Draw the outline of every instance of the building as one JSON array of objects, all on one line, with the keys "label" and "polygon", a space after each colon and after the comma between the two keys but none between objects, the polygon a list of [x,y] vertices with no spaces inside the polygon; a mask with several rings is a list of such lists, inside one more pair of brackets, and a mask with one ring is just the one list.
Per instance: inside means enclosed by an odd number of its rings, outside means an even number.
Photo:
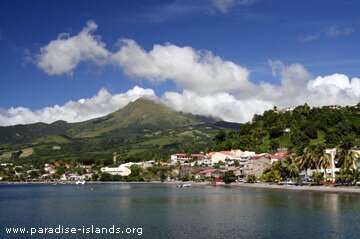
[{"label": "building", "polygon": [[102,167],[101,170],[102,173],[108,173],[112,175],[129,176],[131,173],[130,166],[121,165],[117,167]]},{"label": "building", "polygon": [[280,151],[272,155],[270,155],[271,163],[272,164],[277,161],[279,160],[283,160],[288,154],[288,151]]},{"label": "building", "polygon": [[202,162],[202,161],[205,157],[205,155],[203,154],[174,154],[172,155],[171,156],[171,163],[174,164],[180,163],[182,165],[188,165],[193,164],[193,165],[197,162]]},{"label": "building", "polygon": [[212,155],[211,159],[212,163],[212,165],[216,164],[220,162],[222,162],[224,163],[228,161],[228,162],[232,160],[236,157],[235,153],[230,151],[219,151],[221,152],[216,152],[216,153]]},{"label": "building", "polygon": [[266,154],[263,154],[259,155],[255,155],[249,159],[247,163],[245,163],[243,168],[242,171],[245,175],[253,174],[257,177],[259,177],[261,176],[263,171],[266,169],[271,167],[271,161],[270,157]]}]

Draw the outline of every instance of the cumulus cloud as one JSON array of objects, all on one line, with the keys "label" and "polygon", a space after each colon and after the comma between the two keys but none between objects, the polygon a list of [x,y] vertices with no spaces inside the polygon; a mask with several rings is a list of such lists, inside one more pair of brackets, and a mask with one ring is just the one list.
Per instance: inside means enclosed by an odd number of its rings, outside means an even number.
[{"label": "cumulus cloud", "polygon": [[138,78],[147,79],[155,83],[160,83],[168,80],[172,80],[181,88],[193,90],[200,92],[230,91],[229,92],[237,91],[251,87],[249,80],[249,71],[245,68],[238,65],[230,61],[226,61],[208,51],[198,51],[188,46],[180,47],[172,44],[158,45],[154,45],[153,49],[148,52],[141,48],[137,43],[132,40],[123,40],[123,44],[117,53],[114,54],[113,58],[116,64],[118,64],[128,76]]},{"label": "cumulus cloud", "polygon": [[72,37],[60,35],[58,39],[41,48],[37,63],[40,68],[50,75],[71,74],[80,62],[89,61],[98,64],[111,64],[119,68],[130,78],[147,80],[159,85],[166,81],[173,81],[178,87],[181,92],[173,92],[169,91],[157,97],[153,90],[135,87],[127,92],[112,95],[105,89],[100,90],[98,94],[92,98],[69,102],[62,106],[55,106],[33,111],[27,108],[19,107],[0,111],[0,125],[39,122],[53,122],[60,119],[72,122],[85,120],[105,115],[122,107],[131,101],[143,96],[150,97],[160,100],[173,109],[200,115],[206,115],[218,117],[228,121],[245,122],[251,119],[254,114],[259,113],[274,106],[283,107],[288,107],[306,103],[313,106],[336,104],[344,105],[358,103],[360,99],[360,78],[350,78],[345,75],[336,73],[331,75],[319,76],[314,76],[301,64],[294,64],[286,65],[278,60],[268,62],[273,76],[278,79],[277,83],[263,82],[256,84],[251,81],[249,70],[229,60],[225,60],[209,51],[200,51],[188,46],[179,46],[169,43],[161,45],[157,44],[147,51],[137,44],[134,40],[128,39],[122,40],[117,51],[113,52],[108,51],[98,36],[93,34],[97,27],[95,23],[90,21],[79,34]]},{"label": "cumulus cloud", "polygon": [[246,6],[254,4],[257,0],[212,0],[213,5],[215,8],[216,9],[222,13],[227,13],[232,7],[239,6]]},{"label": "cumulus cloud", "polygon": [[85,99],[81,99],[77,101],[69,101],[62,106],[56,105],[52,107],[46,107],[42,109],[33,111],[24,107],[11,108],[6,110],[0,108],[0,125],[4,126],[20,124],[25,124],[39,122],[51,123],[58,120],[64,120],[68,122],[77,122],[103,116],[113,112],[125,106],[130,102],[142,97],[156,99],[156,95],[152,89],[146,89],[136,86],[134,88],[124,93],[111,95],[104,87],[97,94],[91,98]]},{"label": "cumulus cloud", "polygon": [[260,86],[261,90],[260,91],[263,98],[274,102],[277,106],[284,107],[294,106],[306,103],[313,106],[329,105],[330,104],[344,105],[358,103],[360,100],[360,82],[359,78],[354,78],[350,80],[346,75],[336,73],[336,74],[325,76],[319,76],[315,78],[300,64],[294,64],[286,66],[280,61],[268,61],[272,69],[274,76],[279,77],[281,81],[281,85],[272,85],[268,83],[262,83]]},{"label": "cumulus cloud", "polygon": [[52,75],[71,74],[80,62],[85,61],[90,61],[98,65],[103,64],[109,58],[109,53],[105,48],[105,44],[101,42],[101,38],[92,34],[98,27],[96,23],[90,20],[78,35],[71,37],[66,33],[60,34],[57,39],[52,41],[47,45],[41,48],[38,55],[35,60],[38,67],[46,72],[47,74]]},{"label": "cumulus cloud", "polygon": [[218,117],[226,121],[235,122],[246,122],[250,120],[254,114],[260,114],[265,110],[273,107],[274,103],[256,99],[249,99],[239,100],[232,95],[226,92],[201,95],[195,92],[185,90],[181,93],[173,92],[165,92],[163,100],[168,106],[178,111],[183,111],[183,112],[209,116]]}]

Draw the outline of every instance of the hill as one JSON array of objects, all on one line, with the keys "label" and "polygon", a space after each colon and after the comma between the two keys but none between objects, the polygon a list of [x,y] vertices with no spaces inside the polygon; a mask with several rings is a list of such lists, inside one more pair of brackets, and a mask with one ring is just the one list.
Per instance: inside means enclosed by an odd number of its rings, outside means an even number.
[{"label": "hill", "polygon": [[[51,124],[41,123],[0,127],[0,156],[9,154],[25,148],[33,148],[33,154],[27,159],[52,158],[111,158],[110,155],[114,152],[120,153],[125,157],[149,158],[158,157],[166,157],[173,152],[198,152],[205,149],[211,145],[213,137],[223,127],[215,124],[221,119],[198,116],[175,111],[161,103],[145,99],[138,99],[123,108],[103,117],[76,123],[68,123],[64,121],[58,121]],[[228,125],[222,121],[220,125]]]},{"label": "hill", "polygon": [[279,148],[288,148],[300,155],[307,146],[331,147],[335,147],[346,143],[351,144],[345,147],[360,147],[360,105],[343,107],[337,106],[328,106],[311,108],[306,104],[289,111],[282,111],[275,108],[264,112],[263,115],[255,115],[250,123],[242,124],[239,130],[227,133],[221,132],[216,136],[217,144],[212,147],[215,150],[227,150],[233,148],[239,148],[243,150],[253,150],[259,152],[275,151]]}]

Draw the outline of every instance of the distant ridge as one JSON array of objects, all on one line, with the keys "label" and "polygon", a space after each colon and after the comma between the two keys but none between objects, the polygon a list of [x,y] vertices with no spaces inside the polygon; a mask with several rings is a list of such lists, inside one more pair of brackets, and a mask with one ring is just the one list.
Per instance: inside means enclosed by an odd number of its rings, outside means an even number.
[{"label": "distant ridge", "polygon": [[30,143],[44,137],[52,135],[61,135],[67,138],[77,138],[112,137],[121,134],[141,133],[145,130],[158,130],[175,128],[205,124],[209,124],[215,127],[232,128],[238,128],[238,124],[230,123],[222,121],[221,119],[178,112],[161,103],[153,101],[149,99],[139,98],[125,106],[125,107],[105,116],[85,121],[84,122],[70,123],[60,120],[50,124],[42,123],[37,123],[25,125],[20,125],[0,127],[0,144],[9,144]]}]

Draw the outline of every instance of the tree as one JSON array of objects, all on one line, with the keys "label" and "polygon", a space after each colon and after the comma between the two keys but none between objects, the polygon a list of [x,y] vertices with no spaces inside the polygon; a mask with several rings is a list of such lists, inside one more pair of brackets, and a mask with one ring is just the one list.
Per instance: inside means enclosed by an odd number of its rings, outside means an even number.
[{"label": "tree", "polygon": [[280,147],[279,142],[275,140],[271,140],[269,143],[269,149],[272,151],[276,152],[279,147]]},{"label": "tree", "polygon": [[191,174],[187,173],[182,177],[182,181],[190,181],[190,175]]},{"label": "tree", "polygon": [[341,165],[341,168],[348,169],[354,169],[356,168],[357,156],[355,152],[349,149],[341,149],[338,154],[338,164]]},{"label": "tree", "polygon": [[324,174],[320,172],[315,172],[314,174],[313,172],[312,178],[317,185],[318,185],[322,182],[324,181]]},{"label": "tree", "polygon": [[352,185],[356,185],[357,182],[360,181],[360,171],[357,169],[353,169],[355,170],[349,170],[350,175],[350,179],[352,183]]},{"label": "tree", "polygon": [[233,171],[226,171],[221,177],[222,181],[226,183],[224,184],[230,184],[231,182],[235,182],[237,178],[237,177]]},{"label": "tree", "polygon": [[246,181],[248,183],[255,183],[256,181],[257,180],[255,175],[253,174],[249,174],[248,176],[247,174]]},{"label": "tree", "polygon": [[104,172],[105,173],[102,173],[100,177],[100,181],[112,181],[112,175],[108,173]]},{"label": "tree", "polygon": [[163,173],[161,173],[160,175],[160,179],[163,183],[167,178],[167,176]]},{"label": "tree", "polygon": [[264,170],[263,174],[262,172],[261,180],[267,182],[279,182],[283,180],[279,171],[275,170],[267,169],[269,170]]},{"label": "tree", "polygon": [[220,130],[215,136],[214,138],[215,142],[219,144],[220,143],[226,140],[226,132],[224,130]]},{"label": "tree", "polygon": [[312,163],[312,158],[310,154],[308,153],[299,156],[295,158],[296,164],[301,172],[301,170],[305,170],[305,175],[307,175],[307,170],[311,167]]},{"label": "tree", "polygon": [[128,180],[131,181],[143,181],[142,176],[141,178],[142,168],[140,166],[136,165],[133,165],[130,167],[131,173],[128,177]]}]

